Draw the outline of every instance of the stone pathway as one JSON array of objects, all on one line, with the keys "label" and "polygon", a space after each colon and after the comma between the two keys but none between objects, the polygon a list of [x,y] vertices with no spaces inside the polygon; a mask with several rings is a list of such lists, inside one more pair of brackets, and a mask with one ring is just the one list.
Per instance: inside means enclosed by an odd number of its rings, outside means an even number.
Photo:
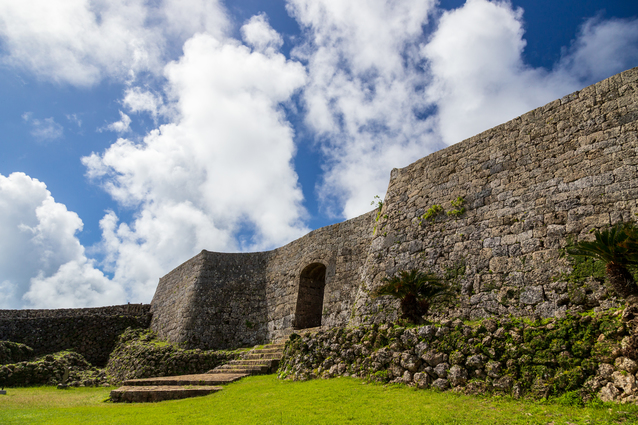
[{"label": "stone pathway", "polygon": [[276,372],[283,353],[285,343],[273,343],[249,351],[243,355],[241,359],[232,361],[216,368],[204,374],[148,378],[127,380],[122,383],[122,387],[111,391],[110,397],[113,402],[153,402],[174,399],[179,399],[204,395],[219,391],[223,388],[219,386],[230,383],[250,375],[267,374]]}]

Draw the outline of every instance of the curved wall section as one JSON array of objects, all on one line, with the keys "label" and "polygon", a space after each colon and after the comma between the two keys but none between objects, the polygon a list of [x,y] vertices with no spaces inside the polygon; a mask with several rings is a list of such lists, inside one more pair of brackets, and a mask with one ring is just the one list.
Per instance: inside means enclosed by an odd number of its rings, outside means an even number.
[{"label": "curved wall section", "polygon": [[[321,324],[326,326],[345,325],[352,316],[354,301],[374,225],[375,211],[351,220],[322,228],[273,251],[241,254],[218,253],[203,251],[162,278],[152,302],[153,319],[151,327],[162,338],[197,348],[216,349],[255,345],[286,336],[294,329],[303,270],[313,263],[325,266],[323,298],[310,297],[308,307],[319,311]],[[322,304],[318,308],[312,301]],[[320,320],[315,317],[313,324]]]}]

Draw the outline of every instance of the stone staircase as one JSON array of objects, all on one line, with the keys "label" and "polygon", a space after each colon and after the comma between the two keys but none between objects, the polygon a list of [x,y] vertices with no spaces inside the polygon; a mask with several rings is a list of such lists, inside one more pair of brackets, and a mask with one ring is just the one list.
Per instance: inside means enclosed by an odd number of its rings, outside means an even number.
[{"label": "stone staircase", "polygon": [[249,375],[268,374],[276,372],[283,353],[285,343],[280,341],[259,348],[255,348],[243,354],[241,359],[235,360],[211,370],[204,374],[149,378],[127,380],[123,382],[121,387],[111,391],[110,397],[113,402],[153,402],[174,399],[179,399],[204,395],[222,390],[222,385],[234,382]]},{"label": "stone staircase", "polygon": [[241,359],[232,361],[207,372],[209,374],[239,374],[254,375],[274,373],[277,369],[282,356],[285,343],[273,343],[258,349],[254,349],[243,355]]}]

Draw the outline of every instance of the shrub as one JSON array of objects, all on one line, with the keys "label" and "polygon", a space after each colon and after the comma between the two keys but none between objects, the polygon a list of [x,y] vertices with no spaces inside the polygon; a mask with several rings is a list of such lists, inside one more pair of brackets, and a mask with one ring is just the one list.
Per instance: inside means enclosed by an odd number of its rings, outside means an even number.
[{"label": "shrub", "polygon": [[595,230],[595,240],[590,242],[578,242],[574,248],[568,249],[568,253],[575,257],[586,257],[598,259],[606,264],[606,272],[610,286],[617,294],[623,297],[638,296],[638,287],[633,276],[629,271],[629,267],[638,265],[638,227],[633,223],[618,223],[610,228],[602,231]]},{"label": "shrub", "polygon": [[391,296],[400,300],[401,318],[415,324],[422,322],[422,317],[427,314],[433,302],[447,298],[451,296],[451,292],[448,286],[437,276],[431,272],[422,272],[417,269],[413,269],[409,271],[402,270],[396,275],[390,278],[387,277],[383,279],[384,284],[376,289],[372,292],[372,297],[387,296]]}]

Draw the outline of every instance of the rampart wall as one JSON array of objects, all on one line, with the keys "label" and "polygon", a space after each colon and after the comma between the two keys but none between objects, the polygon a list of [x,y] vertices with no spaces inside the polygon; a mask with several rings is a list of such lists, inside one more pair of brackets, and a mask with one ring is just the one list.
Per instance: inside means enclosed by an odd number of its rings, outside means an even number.
[{"label": "rampart wall", "polygon": [[301,273],[308,265],[319,264],[325,266],[325,286],[323,299],[316,301],[322,304],[321,323],[328,326],[345,325],[352,316],[354,299],[359,285],[359,278],[371,237],[376,212],[371,212],[355,219],[318,229],[283,247],[267,252],[240,254],[215,253],[203,251],[162,278],[152,302],[153,319],[151,327],[162,338],[203,349],[228,348],[253,345],[285,336],[295,327],[296,306],[299,295]]},{"label": "rampart wall", "polygon": [[[395,317],[396,308],[388,308],[390,300],[371,299],[368,294],[384,277],[402,269],[433,269],[443,275],[463,263],[465,270],[459,278],[461,290],[457,307],[446,314],[472,319],[490,316],[558,316],[569,310],[613,307],[615,303],[600,282],[591,281],[579,286],[569,282],[562,273],[571,273],[571,268],[561,254],[570,237],[579,240],[593,237],[590,230],[603,228],[620,221],[635,220],[638,209],[638,95],[638,69],[631,69],[527,113],[517,118],[457,144],[432,154],[404,168],[392,171],[377,234],[370,246],[357,302],[357,317],[354,323],[379,322]],[[436,204],[448,212],[455,209],[450,203],[459,197],[464,198],[466,211],[458,216],[439,213],[427,220],[423,216]]]},{"label": "rampart wall", "polygon": [[150,304],[129,304],[127,305],[93,308],[42,310],[0,310],[0,340],[16,342],[25,344],[33,349],[35,355],[55,352],[70,349],[82,355],[90,362],[95,365],[101,366],[105,365],[118,337],[127,327],[142,328],[148,328],[150,323]]},{"label": "rampart wall", "polygon": [[[118,333],[128,326],[146,327],[152,314],[151,328],[162,338],[193,348],[215,349],[254,345],[288,335],[293,329],[321,323],[325,327],[381,322],[396,319],[397,302],[386,297],[373,299],[368,295],[385,277],[409,268],[429,269],[452,278],[459,288],[456,305],[434,315],[472,319],[494,316],[562,317],[566,312],[615,307],[619,302],[609,295],[601,281],[576,282],[567,276],[573,270],[561,253],[571,239],[591,238],[590,230],[633,219],[638,211],[638,67],[600,82],[424,158],[404,168],[393,170],[380,216],[374,211],[344,222],[318,229],[283,247],[268,252],[232,254],[203,251],[161,278],[149,311],[147,306],[122,306],[99,309],[0,311],[0,339],[22,342],[43,353],[72,347],[93,362],[103,363]],[[460,198],[465,199],[462,207],[451,204]],[[438,205],[443,212],[429,214]]]}]

